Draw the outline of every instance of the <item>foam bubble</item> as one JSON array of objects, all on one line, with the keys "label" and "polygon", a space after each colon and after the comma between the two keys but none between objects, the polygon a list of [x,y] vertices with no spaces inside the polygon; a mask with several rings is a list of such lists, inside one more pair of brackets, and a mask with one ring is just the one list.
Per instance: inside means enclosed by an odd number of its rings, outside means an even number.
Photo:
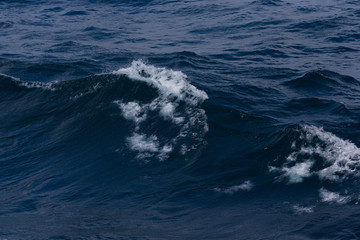
[{"label": "foam bubble", "polygon": [[243,183],[239,185],[232,186],[227,188],[214,188],[214,191],[217,192],[231,195],[239,191],[250,191],[254,186],[252,182],[248,180]]},{"label": "foam bubble", "polygon": [[[150,147],[147,151],[137,147],[129,149],[143,153],[137,157],[143,158],[143,156],[154,156],[151,153],[157,152],[157,157],[161,160],[165,160],[167,157],[175,148],[180,139],[186,139],[191,140],[192,149],[196,148],[199,143],[203,141],[203,137],[208,130],[206,112],[200,108],[201,103],[208,98],[207,94],[189,83],[185,74],[181,72],[147,65],[140,61],[133,61],[130,67],[120,69],[113,74],[121,74],[125,75],[134,81],[141,81],[145,82],[156,89],[158,96],[150,102],[141,104],[135,101],[126,103],[120,100],[115,101],[121,110],[124,118],[134,123],[133,137],[144,134],[155,136],[163,141],[158,141],[157,150],[152,152]],[[142,128],[142,125],[152,126],[147,117],[150,113],[153,117],[155,113],[170,124],[175,124],[175,129],[179,129],[177,136],[170,139],[162,139],[161,134],[151,130],[151,128]],[[140,130],[148,132],[139,133]],[[151,154],[146,155],[146,151]],[[163,142],[162,146],[159,142]]]},{"label": "foam bubble", "polygon": [[305,161],[307,162],[298,163],[291,167],[285,167],[284,166],[283,171],[285,171],[285,177],[286,175],[289,179],[289,183],[297,183],[302,182],[305,177],[307,177],[311,176],[310,169],[313,164],[313,162],[309,161]]},{"label": "foam bubble", "polygon": [[164,145],[159,152],[158,157],[161,161],[166,160],[168,156],[173,150],[173,146],[172,146],[169,144],[165,145]]},{"label": "foam bubble", "polygon": [[119,107],[121,109],[123,117],[128,120],[131,120],[138,124],[146,119],[146,112],[145,114],[146,109],[144,109],[148,106],[140,106],[140,104],[136,102],[132,102],[124,103],[120,101],[114,101]]},{"label": "foam bubble", "polygon": [[143,134],[134,133],[133,135],[127,138],[126,139],[130,149],[134,151],[138,152],[137,157],[137,158],[141,159],[145,159],[147,158],[156,156],[159,160],[163,161],[163,160],[167,159],[168,155],[172,152],[173,148],[174,147],[170,144],[166,144],[162,147],[159,142],[157,137],[153,135],[149,136],[147,136]]},{"label": "foam bubble", "polygon": [[158,152],[159,150],[159,144],[156,136],[152,136],[148,137],[144,135],[136,134],[136,133],[129,137],[127,139],[131,149],[136,151],[143,152]]},{"label": "foam bubble", "polygon": [[342,196],[338,193],[329,191],[323,188],[322,187],[319,191],[319,194],[322,202],[331,202],[339,204],[344,204],[346,203],[351,199],[347,196]]},{"label": "foam bubble", "polygon": [[96,84],[90,87],[90,88],[83,92],[81,92],[78,94],[72,97],[70,97],[71,100],[75,100],[87,95],[92,94],[99,90],[101,87],[100,83],[98,81]]},{"label": "foam bubble", "polygon": [[41,82],[27,81],[23,81],[19,80],[15,82],[17,82],[19,86],[22,86],[30,89],[33,88],[39,88],[45,90],[56,91],[55,84],[59,82],[55,81],[51,82]]},{"label": "foam bubble", "polygon": [[293,209],[295,213],[300,215],[302,214],[306,214],[313,213],[314,206],[305,207],[303,206],[295,205],[294,204]]},{"label": "foam bubble", "polygon": [[160,108],[160,115],[166,120],[170,120],[177,124],[181,124],[184,120],[184,117],[179,117],[175,116],[175,110],[177,106],[177,104],[175,104],[167,102],[162,102]]}]

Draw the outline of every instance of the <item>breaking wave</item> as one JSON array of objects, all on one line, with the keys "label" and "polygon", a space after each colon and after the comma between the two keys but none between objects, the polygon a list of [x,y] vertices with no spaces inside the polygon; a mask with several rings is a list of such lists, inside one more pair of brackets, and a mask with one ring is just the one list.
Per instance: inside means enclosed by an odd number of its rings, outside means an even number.
[{"label": "breaking wave", "polygon": [[[204,136],[208,130],[207,117],[200,105],[208,98],[207,94],[189,83],[186,75],[181,72],[144,64],[140,61],[134,61],[129,68],[122,68],[109,74],[94,75],[86,78],[66,81],[40,82],[25,82],[2,74],[1,86],[4,99],[9,98],[16,108],[10,112],[18,111],[20,117],[23,108],[35,115],[40,114],[46,114],[47,110],[54,109],[50,111],[66,113],[66,118],[72,118],[82,112],[82,119],[106,111],[111,115],[121,114],[123,120],[119,121],[117,126],[108,126],[113,129],[124,129],[124,140],[118,142],[120,148],[124,143],[129,150],[134,152],[137,158],[147,160],[154,158],[165,160],[172,154],[183,157],[189,153],[198,151],[201,145],[205,144]],[[14,92],[23,92],[18,97],[17,101],[31,101],[25,106],[19,106],[14,100]],[[64,120],[60,118],[55,120],[55,125],[60,124]],[[46,102],[46,99],[52,99],[52,102]],[[5,95],[6,88],[9,92]],[[73,132],[69,128],[67,132]],[[81,128],[82,123],[78,122]],[[118,111],[114,111],[117,107]]]},{"label": "breaking wave", "polygon": [[289,183],[298,183],[309,177],[314,176],[318,177],[322,181],[340,182],[350,178],[359,176],[360,162],[360,149],[353,143],[347,140],[344,140],[329,132],[327,132],[322,128],[310,125],[303,125],[299,138],[292,142],[291,147],[294,151],[286,157],[286,162],[280,167],[282,168],[271,167],[271,171],[282,171],[282,178],[287,178]]},{"label": "breaking wave", "polygon": [[[179,149],[181,154],[184,155],[189,151],[196,149],[199,144],[203,143],[203,138],[208,129],[207,118],[204,110],[200,108],[202,102],[208,98],[207,94],[190,84],[186,79],[186,75],[179,71],[174,71],[163,68],[159,68],[149,65],[147,65],[140,61],[134,61],[129,68],[121,68],[113,74],[123,74],[135,81],[139,81],[144,82],[156,89],[158,96],[150,101],[146,102],[133,101],[125,102],[122,99],[114,101],[119,107],[124,118],[133,123],[133,131],[127,141],[130,148],[138,153],[137,158],[144,158],[151,157],[155,155],[161,160],[165,160],[174,149]],[[151,126],[153,121],[158,121],[160,118],[168,124],[162,127],[173,128],[176,133],[169,138],[162,136],[166,134],[162,133],[165,129],[150,129],[144,126]],[[183,139],[192,139],[191,144],[185,143]]]}]

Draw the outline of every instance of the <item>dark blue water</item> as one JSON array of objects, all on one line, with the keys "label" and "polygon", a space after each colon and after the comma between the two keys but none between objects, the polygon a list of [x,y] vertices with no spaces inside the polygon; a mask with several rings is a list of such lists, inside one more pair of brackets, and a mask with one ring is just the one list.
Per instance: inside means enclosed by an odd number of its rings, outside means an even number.
[{"label": "dark blue water", "polygon": [[360,10],[358,1],[343,0],[301,1],[233,1],[208,0],[204,1],[100,1],[96,0],[58,1],[5,1],[0,1],[0,239],[250,239],[360,239],[360,64]]}]

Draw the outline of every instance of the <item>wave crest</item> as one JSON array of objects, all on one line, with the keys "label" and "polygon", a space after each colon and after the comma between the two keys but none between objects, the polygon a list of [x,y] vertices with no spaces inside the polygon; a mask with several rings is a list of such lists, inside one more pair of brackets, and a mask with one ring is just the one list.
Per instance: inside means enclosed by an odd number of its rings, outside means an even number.
[{"label": "wave crest", "polygon": [[[139,101],[125,102],[121,100],[114,101],[119,107],[124,118],[133,123],[134,128],[131,136],[126,139],[130,149],[137,152],[137,157],[141,158],[156,157],[161,160],[165,160],[174,149],[178,148],[182,154],[195,149],[200,143],[204,142],[203,138],[208,129],[207,118],[204,110],[200,108],[203,101],[208,98],[207,94],[189,83],[185,74],[179,71],[175,71],[164,68],[159,68],[151,65],[147,65],[141,61],[133,61],[130,67],[117,70],[113,74],[125,75],[132,80],[144,82],[156,89],[158,96],[149,102],[144,103]],[[172,128],[177,133],[170,137],[160,137],[164,134],[162,128]],[[163,126],[153,127],[160,117],[164,122]],[[152,146],[151,148],[140,146]],[[190,144],[184,142],[190,142]]]}]

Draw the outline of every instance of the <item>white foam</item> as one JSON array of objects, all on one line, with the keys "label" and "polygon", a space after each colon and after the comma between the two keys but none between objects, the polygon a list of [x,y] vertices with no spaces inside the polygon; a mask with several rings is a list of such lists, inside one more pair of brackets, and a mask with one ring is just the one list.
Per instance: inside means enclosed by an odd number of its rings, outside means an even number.
[{"label": "white foam", "polygon": [[146,119],[147,116],[145,112],[146,112],[146,110],[147,106],[140,106],[139,103],[135,102],[132,102],[124,103],[120,101],[114,101],[119,107],[121,109],[123,117],[128,120],[131,120],[138,124]]},{"label": "white foam", "polygon": [[19,80],[21,81],[17,81],[18,85],[21,86],[31,89],[32,88],[39,88],[45,90],[55,91],[56,89],[54,85],[58,82],[57,81],[49,82],[45,82],[23,81]]},{"label": "white foam", "polygon": [[354,144],[348,140],[344,140],[338,137],[331,133],[325,131],[321,128],[305,125],[307,126],[302,127],[307,131],[306,135],[307,139],[313,139],[316,137],[325,143],[325,147],[318,146],[307,149],[314,154],[321,156],[330,165],[318,171],[318,176],[322,179],[326,179],[334,181],[341,181],[351,176],[359,176],[360,162],[360,149]]},{"label": "white foam", "polygon": [[319,191],[319,194],[322,202],[331,202],[339,204],[344,204],[348,202],[349,202],[350,198],[346,196],[342,196],[338,193],[334,192],[331,192],[323,188],[322,187]]},{"label": "white foam", "polygon": [[162,102],[160,108],[160,115],[166,120],[170,120],[177,124],[181,124],[184,120],[184,117],[179,117],[175,116],[175,110],[177,106],[178,105],[173,103],[167,102]]},{"label": "white foam", "polygon": [[[172,139],[166,139],[166,141],[159,141],[155,151],[151,152],[151,148],[144,150],[139,147],[133,147],[129,149],[143,153],[141,156],[153,156],[153,154],[145,155],[146,151],[150,153],[157,152],[157,157],[161,160],[165,160],[169,154],[173,151],[174,147],[180,139],[191,138],[191,145],[195,148],[201,142],[203,137],[208,130],[207,122],[207,118],[204,110],[200,109],[201,103],[208,98],[207,94],[189,83],[185,74],[181,72],[171,70],[164,68],[160,68],[145,64],[141,61],[133,61],[130,67],[120,69],[112,73],[125,75],[134,81],[142,81],[155,88],[159,96],[154,99],[150,102],[146,103],[131,102],[125,103],[120,100],[113,102],[118,105],[122,112],[123,117],[128,120],[133,122],[135,127],[133,131],[133,136],[139,136],[148,135],[157,136],[158,139],[162,139],[158,133],[150,131],[139,133],[140,130],[147,131],[140,127],[143,125],[152,124],[148,122],[147,116],[156,114],[164,120],[176,125],[179,130],[177,136]],[[131,137],[131,139],[140,139]],[[161,145],[160,142],[166,142]],[[181,109],[178,108],[181,104]]]},{"label": "white foam", "polygon": [[100,83],[99,82],[97,83],[93,86],[92,86],[86,91],[80,93],[72,97],[70,97],[71,100],[75,100],[82,97],[87,95],[92,94],[99,90],[101,87]]},{"label": "white foam", "polygon": [[166,146],[165,144],[159,152],[158,157],[161,161],[166,160],[168,156],[173,150],[173,146],[172,146],[168,144]]},{"label": "white foam", "polygon": [[186,81],[187,76],[179,71],[174,71],[164,68],[155,67],[151,65],[147,65],[140,61],[133,61],[130,67],[120,69],[114,72],[116,74],[125,74],[130,78],[146,82],[151,85],[155,87],[165,96],[175,96],[181,99],[185,99],[189,103],[197,104],[202,101],[208,98],[207,94],[205,92],[198,89]]},{"label": "white foam", "polygon": [[307,162],[303,162],[295,164],[293,167],[285,167],[284,166],[283,171],[285,171],[285,175],[289,178],[289,183],[297,183],[302,182],[305,177],[307,177],[311,176],[310,169],[313,164],[313,162],[309,161],[305,161]]},{"label": "white foam", "polygon": [[[292,152],[286,159],[286,161],[281,168],[272,167],[270,170],[283,171],[283,177],[287,177],[289,179],[289,183],[297,183],[302,182],[304,178],[316,175],[321,180],[326,180],[336,182],[340,182],[349,178],[350,177],[358,177],[360,174],[360,149],[354,144],[348,140],[344,140],[329,132],[327,132],[322,128],[309,125],[302,126],[303,132],[299,140],[298,140],[301,145],[299,150]],[[292,143],[292,149],[296,144],[297,143]]]},{"label": "white foam", "polygon": [[302,214],[306,214],[313,213],[314,206],[305,207],[303,206],[295,205],[294,204],[293,209],[295,212],[295,213],[300,215]]},{"label": "white foam", "polygon": [[232,186],[227,188],[214,188],[214,191],[217,192],[218,192],[231,195],[239,191],[250,191],[254,186],[252,182],[248,180],[243,183],[239,185]]},{"label": "white foam", "polygon": [[130,149],[134,151],[138,152],[137,157],[137,158],[142,159],[144,159],[155,156],[161,161],[165,160],[172,151],[174,147],[170,144],[166,144],[162,147],[159,142],[157,137],[153,135],[149,136],[149,137],[143,134],[134,133],[131,137],[126,138],[128,144]]},{"label": "white foam", "polygon": [[140,152],[152,152],[150,153],[158,152],[159,150],[159,144],[156,136],[152,136],[148,137],[144,135],[141,135],[136,133],[129,137],[127,138],[128,144],[129,142],[130,149]]}]

